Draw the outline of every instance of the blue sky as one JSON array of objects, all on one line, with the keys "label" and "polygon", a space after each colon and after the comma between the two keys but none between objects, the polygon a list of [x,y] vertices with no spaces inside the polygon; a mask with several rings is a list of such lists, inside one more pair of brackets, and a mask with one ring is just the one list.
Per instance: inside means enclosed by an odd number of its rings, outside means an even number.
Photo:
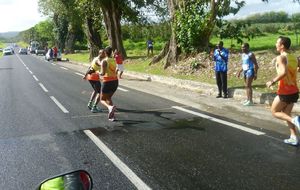
[{"label": "blue sky", "polygon": [[[36,24],[45,19],[38,11],[38,0],[0,0],[0,19],[1,23],[0,32],[17,31],[21,31],[26,30],[32,27]],[[242,8],[235,18],[241,18],[252,14],[273,11],[283,11],[291,13],[300,12],[300,5],[297,3],[292,3],[292,0],[269,0],[269,3],[264,3],[260,0],[246,0],[246,6]],[[232,16],[229,17],[233,18]]]}]

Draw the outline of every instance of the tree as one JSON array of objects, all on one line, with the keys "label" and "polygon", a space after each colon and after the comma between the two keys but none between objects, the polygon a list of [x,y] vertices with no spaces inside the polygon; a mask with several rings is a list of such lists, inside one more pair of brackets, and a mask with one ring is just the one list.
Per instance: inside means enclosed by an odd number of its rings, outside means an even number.
[{"label": "tree", "polygon": [[90,61],[95,57],[97,56],[100,49],[103,48],[103,43],[101,37],[100,32],[102,29],[102,21],[103,19],[101,10],[99,4],[94,1],[86,0],[79,0],[81,1],[77,1],[78,5],[78,9],[85,13],[84,15],[85,31],[87,38],[89,46],[89,59]]},{"label": "tree", "polygon": [[152,6],[157,7],[156,11],[160,11],[159,10],[158,6],[166,0],[102,0],[104,1],[99,1],[103,15],[103,17],[108,37],[110,42],[110,46],[114,49],[118,49],[126,59],[127,56],[126,52],[123,46],[122,34],[121,29],[121,20],[123,19],[132,22],[138,22],[143,19],[143,12],[142,8],[146,8],[148,6]]},{"label": "tree", "polygon": [[39,0],[38,3],[39,7],[39,11],[44,15],[46,15],[53,19],[54,26],[53,31],[55,39],[55,43],[52,45],[57,45],[59,48],[64,49],[65,45],[65,43],[68,31],[68,26],[69,24],[68,17],[66,16],[64,7],[60,0]]},{"label": "tree", "polygon": [[231,13],[236,14],[238,11],[245,3],[244,1],[235,1],[236,7],[231,6],[231,0],[173,0],[168,0],[168,4],[171,21],[172,33],[170,41],[165,45],[170,46],[165,48],[158,56],[154,58],[150,64],[160,61],[162,58],[166,57],[166,61],[164,65],[164,69],[168,67],[172,64],[176,64],[178,60],[178,57],[182,50],[187,53],[194,51],[200,51],[205,49],[208,47],[210,38],[213,30],[217,22],[227,15]]},{"label": "tree", "polygon": [[53,42],[54,41],[54,37],[53,32],[54,25],[52,21],[48,19],[48,20],[40,22],[34,26],[34,28],[36,32],[38,37],[37,42],[38,40],[41,44],[43,46],[47,45],[49,41]]},{"label": "tree", "polygon": [[81,12],[78,12],[77,7],[76,0],[39,0],[38,2],[39,6],[39,10],[45,15],[49,16],[53,19],[54,23],[54,28],[53,32],[55,33],[56,39],[56,44],[62,49],[66,49],[66,53],[74,52],[74,46],[77,39],[81,37],[83,33],[82,29],[82,25],[83,21]]}]

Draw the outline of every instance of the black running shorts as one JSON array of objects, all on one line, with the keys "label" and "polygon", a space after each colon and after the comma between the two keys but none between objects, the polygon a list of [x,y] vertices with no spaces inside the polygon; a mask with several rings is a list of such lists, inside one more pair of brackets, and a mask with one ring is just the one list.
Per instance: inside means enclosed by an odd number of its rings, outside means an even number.
[{"label": "black running shorts", "polygon": [[89,80],[90,83],[95,92],[100,93],[101,93],[101,83],[102,82],[98,81]]},{"label": "black running shorts", "polygon": [[103,82],[102,87],[102,93],[104,94],[108,94],[113,93],[117,90],[118,86],[118,80],[112,80],[114,81]]},{"label": "black running shorts", "polygon": [[296,103],[299,97],[298,91],[297,93],[289,95],[278,95],[280,100],[280,101],[285,102],[289,104],[290,103]]}]

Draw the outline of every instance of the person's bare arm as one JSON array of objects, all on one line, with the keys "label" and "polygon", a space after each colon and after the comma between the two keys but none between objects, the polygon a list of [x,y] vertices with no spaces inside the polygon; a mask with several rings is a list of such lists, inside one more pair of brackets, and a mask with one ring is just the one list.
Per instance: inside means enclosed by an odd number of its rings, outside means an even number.
[{"label": "person's bare arm", "polygon": [[276,60],[278,65],[278,72],[277,76],[270,81],[269,80],[266,84],[267,87],[270,87],[275,83],[282,79],[282,78],[286,76],[287,72],[287,67],[286,69],[287,62],[286,57],[281,55],[282,56],[278,56]]},{"label": "person's bare arm", "polygon": [[257,78],[258,71],[259,67],[255,56],[252,52],[251,59],[254,65],[254,73],[255,71],[254,76],[254,80],[258,79]]},{"label": "person's bare arm", "polygon": [[105,59],[103,62],[102,60],[101,69],[100,76],[104,76],[106,72],[107,65],[107,61]]},{"label": "person's bare arm", "polygon": [[300,55],[298,58],[297,56],[298,64],[298,72],[300,72]]}]

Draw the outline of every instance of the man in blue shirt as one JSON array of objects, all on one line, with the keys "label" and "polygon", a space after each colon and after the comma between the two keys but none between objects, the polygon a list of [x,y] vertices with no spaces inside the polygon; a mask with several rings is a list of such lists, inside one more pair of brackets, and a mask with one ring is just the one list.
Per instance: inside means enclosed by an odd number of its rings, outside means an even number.
[{"label": "man in blue shirt", "polygon": [[151,52],[152,57],[153,55],[153,43],[152,39],[149,38],[146,43],[147,45],[147,56],[149,56],[149,52]]},{"label": "man in blue shirt", "polygon": [[228,98],[227,81],[227,70],[229,51],[225,48],[223,47],[223,43],[224,42],[220,41],[217,46],[217,47],[214,52],[215,70],[216,77],[216,81],[218,88],[219,93],[218,94],[216,98],[221,98],[222,96],[222,90],[223,92],[223,98]]}]

